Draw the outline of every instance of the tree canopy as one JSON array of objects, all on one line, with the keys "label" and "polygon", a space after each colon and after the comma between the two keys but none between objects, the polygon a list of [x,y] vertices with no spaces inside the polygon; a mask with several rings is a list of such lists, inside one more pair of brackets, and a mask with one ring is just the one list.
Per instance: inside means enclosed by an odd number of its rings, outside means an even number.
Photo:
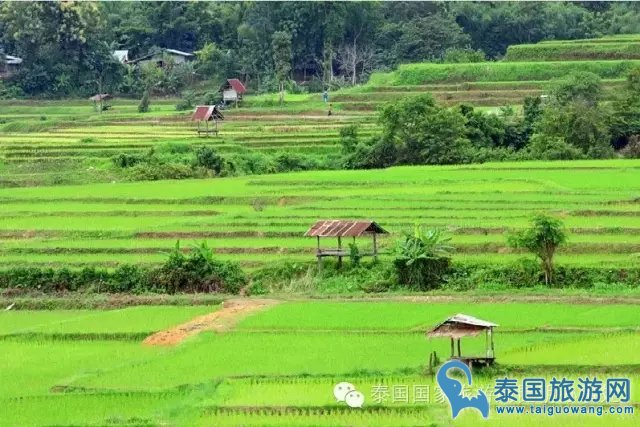
[{"label": "tree canopy", "polygon": [[239,77],[251,85],[276,90],[281,63],[275,50],[282,47],[271,38],[277,33],[288,33],[291,44],[291,76],[297,79],[316,78],[325,84],[353,83],[366,78],[371,71],[393,68],[400,63],[462,58],[499,58],[509,45],[555,39],[575,39],[602,35],[639,31],[640,5],[631,3],[483,2],[444,3],[440,2],[166,2],[0,2],[0,50],[24,58],[24,66],[16,79],[26,94],[50,94],[61,96],[71,92],[84,93],[95,92],[96,80],[104,68],[95,64],[108,62],[114,49],[128,49],[132,58],[144,56],[155,47],[170,48],[199,53],[203,61],[196,73],[205,78],[214,78],[216,73]]}]

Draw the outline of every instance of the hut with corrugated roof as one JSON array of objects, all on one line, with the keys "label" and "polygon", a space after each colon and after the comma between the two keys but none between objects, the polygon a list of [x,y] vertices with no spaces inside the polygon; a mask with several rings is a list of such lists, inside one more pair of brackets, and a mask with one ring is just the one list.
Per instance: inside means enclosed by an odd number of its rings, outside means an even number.
[{"label": "hut with corrugated roof", "polygon": [[239,101],[241,101],[246,89],[243,83],[238,79],[235,78],[231,79],[227,79],[225,83],[220,87],[220,91],[222,94],[222,99],[225,104],[229,103],[233,103],[237,106]]},{"label": "hut with corrugated roof", "polygon": [[[317,241],[317,249],[316,253],[319,268],[322,268],[322,261],[324,257],[337,257],[339,268],[342,264],[342,258],[352,255],[350,250],[345,250],[342,245],[342,237],[352,237],[354,245],[357,237],[367,236],[371,236],[372,240],[373,248],[371,253],[359,253],[358,256],[371,256],[376,260],[378,255],[377,242],[377,235],[389,233],[373,221],[333,220],[321,220],[312,225],[310,229],[304,235],[308,237],[316,237]],[[338,247],[329,249],[321,248],[321,237],[333,237],[337,238]]]},{"label": "hut with corrugated roof", "polygon": [[[493,336],[493,329],[500,325],[464,314],[456,314],[437,325],[431,331],[427,332],[427,338],[433,338],[448,337],[451,341],[451,359],[457,359],[462,361],[469,366],[478,365],[483,365],[487,366],[495,363],[495,356]],[[462,356],[460,340],[464,337],[475,337],[485,332],[485,354],[473,356]],[[457,357],[455,350],[455,344],[457,340]]]},{"label": "hut with corrugated roof", "polygon": [[[218,120],[225,120],[223,115],[216,105],[201,105],[197,106],[192,116],[192,121],[197,121],[197,130],[198,136],[204,135],[205,136],[209,136],[212,134],[218,135]],[[208,124],[211,122],[213,123],[213,128]]]}]

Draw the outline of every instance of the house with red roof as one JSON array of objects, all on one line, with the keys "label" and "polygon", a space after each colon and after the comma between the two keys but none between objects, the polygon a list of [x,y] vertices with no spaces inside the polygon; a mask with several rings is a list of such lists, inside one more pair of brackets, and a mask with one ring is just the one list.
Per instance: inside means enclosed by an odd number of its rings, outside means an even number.
[{"label": "house with red roof", "polygon": [[237,103],[242,99],[243,95],[246,91],[244,84],[238,79],[227,79],[225,83],[220,87],[220,92],[222,92],[222,98],[224,103]]}]

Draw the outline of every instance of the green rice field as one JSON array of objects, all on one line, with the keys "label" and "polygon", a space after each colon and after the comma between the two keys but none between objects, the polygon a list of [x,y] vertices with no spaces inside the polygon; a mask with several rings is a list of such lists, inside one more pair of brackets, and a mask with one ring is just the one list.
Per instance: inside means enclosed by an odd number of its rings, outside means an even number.
[{"label": "green rice field", "polygon": [[[445,230],[455,248],[452,261],[460,265],[505,265],[534,256],[509,248],[506,236],[527,226],[533,213],[548,213],[562,220],[569,238],[553,259],[558,267],[592,267],[621,274],[640,265],[640,160],[558,161],[398,167],[381,170],[328,170],[180,180],[134,181],[111,160],[121,154],[183,153],[206,144],[225,156],[261,154],[316,154],[328,159],[341,157],[340,129],[357,124],[359,137],[368,138],[381,133],[377,112],[388,102],[430,92],[441,105],[469,104],[482,111],[497,112],[507,106],[519,115],[524,97],[543,95],[557,79],[575,71],[590,71],[602,77],[605,103],[613,100],[628,71],[640,63],[638,34],[582,40],[544,42],[510,47],[503,61],[462,64],[404,64],[394,71],[373,73],[368,83],[331,92],[332,115],[319,94],[286,94],[284,107],[278,104],[278,94],[248,94],[238,108],[226,108],[218,137],[198,138],[189,111],[176,111],[177,98],[152,99],[150,113],[137,113],[138,100],[115,97],[109,110],[98,114],[88,100],[0,100],[0,270],[22,267],[81,268],[90,266],[111,269],[124,264],[159,265],[180,240],[182,249],[205,242],[217,259],[237,261],[249,272],[288,261],[300,272],[315,264],[316,241],[303,235],[314,222],[325,219],[372,219],[389,232],[378,239],[381,261],[391,261],[397,239],[417,225]],[[302,290],[292,296],[280,289],[266,308],[237,316],[219,329],[205,323],[201,315],[223,316],[226,296],[180,295],[172,297],[211,305],[176,306],[136,305],[153,296],[157,304],[171,304],[166,295],[96,295],[91,291],[40,296],[39,290],[1,289],[0,297],[17,304],[0,307],[0,426],[368,426],[561,426],[580,427],[640,425],[640,315],[637,285],[596,282],[590,289],[497,289],[479,280],[475,290],[457,294],[446,288],[423,295],[410,291],[375,295],[354,292],[339,276],[335,288]],[[493,390],[497,378],[577,379],[583,377],[630,379],[630,400],[604,409],[625,409],[627,413],[596,415],[500,415]],[[451,356],[448,338],[427,338],[426,331],[458,312],[495,322],[495,367],[474,370],[474,382],[464,395],[485,391],[492,407],[487,421],[475,410],[465,410],[454,420],[428,362],[434,351],[441,362]],[[333,396],[334,384],[351,381],[366,398],[362,408],[351,408]],[[148,344],[145,338],[189,322],[185,339],[172,346]],[[377,399],[373,390],[400,386],[410,391],[406,400]],[[462,338],[462,354],[484,353],[486,336]],[[94,307],[135,306],[110,309],[22,310],[28,298],[35,306]],[[357,241],[360,251],[369,251],[371,242],[364,238]],[[426,399],[415,400],[417,387],[430,391]],[[327,238],[321,245],[333,248],[337,243]]]},{"label": "green rice field", "polygon": [[[396,237],[417,223],[449,230],[457,251],[453,259],[472,262],[508,262],[524,256],[508,248],[505,233],[525,227],[534,212],[547,212],[561,217],[569,232],[569,243],[558,253],[558,262],[573,265],[613,266],[634,266],[640,259],[640,162],[635,160],[508,163],[461,166],[421,167],[403,167],[372,171],[326,171],[216,179],[75,185],[69,186],[0,188],[0,267],[36,265],[63,266],[97,265],[111,267],[124,262],[145,264],[161,262],[178,239],[185,247],[205,240],[221,259],[235,259],[251,269],[281,259],[304,262],[314,261],[315,241],[302,236],[315,220],[338,218],[375,220],[391,233],[380,241],[385,256],[392,250]],[[371,242],[363,240],[359,244],[365,249]]]},{"label": "green rice field", "polygon": [[[0,402],[0,424],[6,426],[83,425],[205,425],[250,426],[372,425],[377,426],[416,425],[514,425],[516,418],[506,418],[492,410],[489,421],[483,421],[477,412],[465,411],[452,422],[447,404],[440,399],[434,378],[425,371],[430,352],[446,357],[450,347],[447,339],[427,339],[423,333],[445,318],[462,310],[467,314],[486,317],[500,324],[495,333],[497,369],[476,373],[474,385],[491,396],[495,377],[577,377],[587,375],[602,377],[628,376],[632,385],[631,403],[637,408],[640,379],[640,351],[637,326],[640,319],[637,306],[620,304],[520,303],[486,303],[469,305],[467,301],[444,303],[426,303],[393,301],[325,302],[301,300],[281,303],[267,310],[244,318],[235,329],[222,333],[203,332],[174,347],[154,347],[141,344],[143,331],[148,334],[176,325],[192,317],[216,310],[216,307],[142,307],[109,311],[69,310],[0,312]],[[431,397],[423,402],[385,400],[376,402],[372,391],[379,386],[398,386],[431,388]],[[353,410],[333,398],[333,385],[341,381],[351,381],[366,396],[364,407]],[[622,425],[631,425],[638,415],[620,415],[561,417],[564,425]],[[483,351],[483,338],[463,338],[463,352],[471,353]],[[555,425],[550,417],[517,417],[517,425]],[[490,397],[492,408],[498,403]]]}]

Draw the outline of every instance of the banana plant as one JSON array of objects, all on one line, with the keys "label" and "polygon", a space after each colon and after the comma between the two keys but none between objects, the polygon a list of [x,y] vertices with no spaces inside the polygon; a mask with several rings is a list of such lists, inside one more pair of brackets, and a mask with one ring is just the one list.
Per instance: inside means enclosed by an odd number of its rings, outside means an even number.
[{"label": "banana plant", "polygon": [[398,242],[397,251],[397,258],[404,261],[408,267],[421,259],[444,257],[450,255],[455,249],[447,243],[451,242],[451,238],[446,236],[441,229],[430,229],[425,232],[420,224],[415,224],[413,234],[405,233],[404,239]]}]

